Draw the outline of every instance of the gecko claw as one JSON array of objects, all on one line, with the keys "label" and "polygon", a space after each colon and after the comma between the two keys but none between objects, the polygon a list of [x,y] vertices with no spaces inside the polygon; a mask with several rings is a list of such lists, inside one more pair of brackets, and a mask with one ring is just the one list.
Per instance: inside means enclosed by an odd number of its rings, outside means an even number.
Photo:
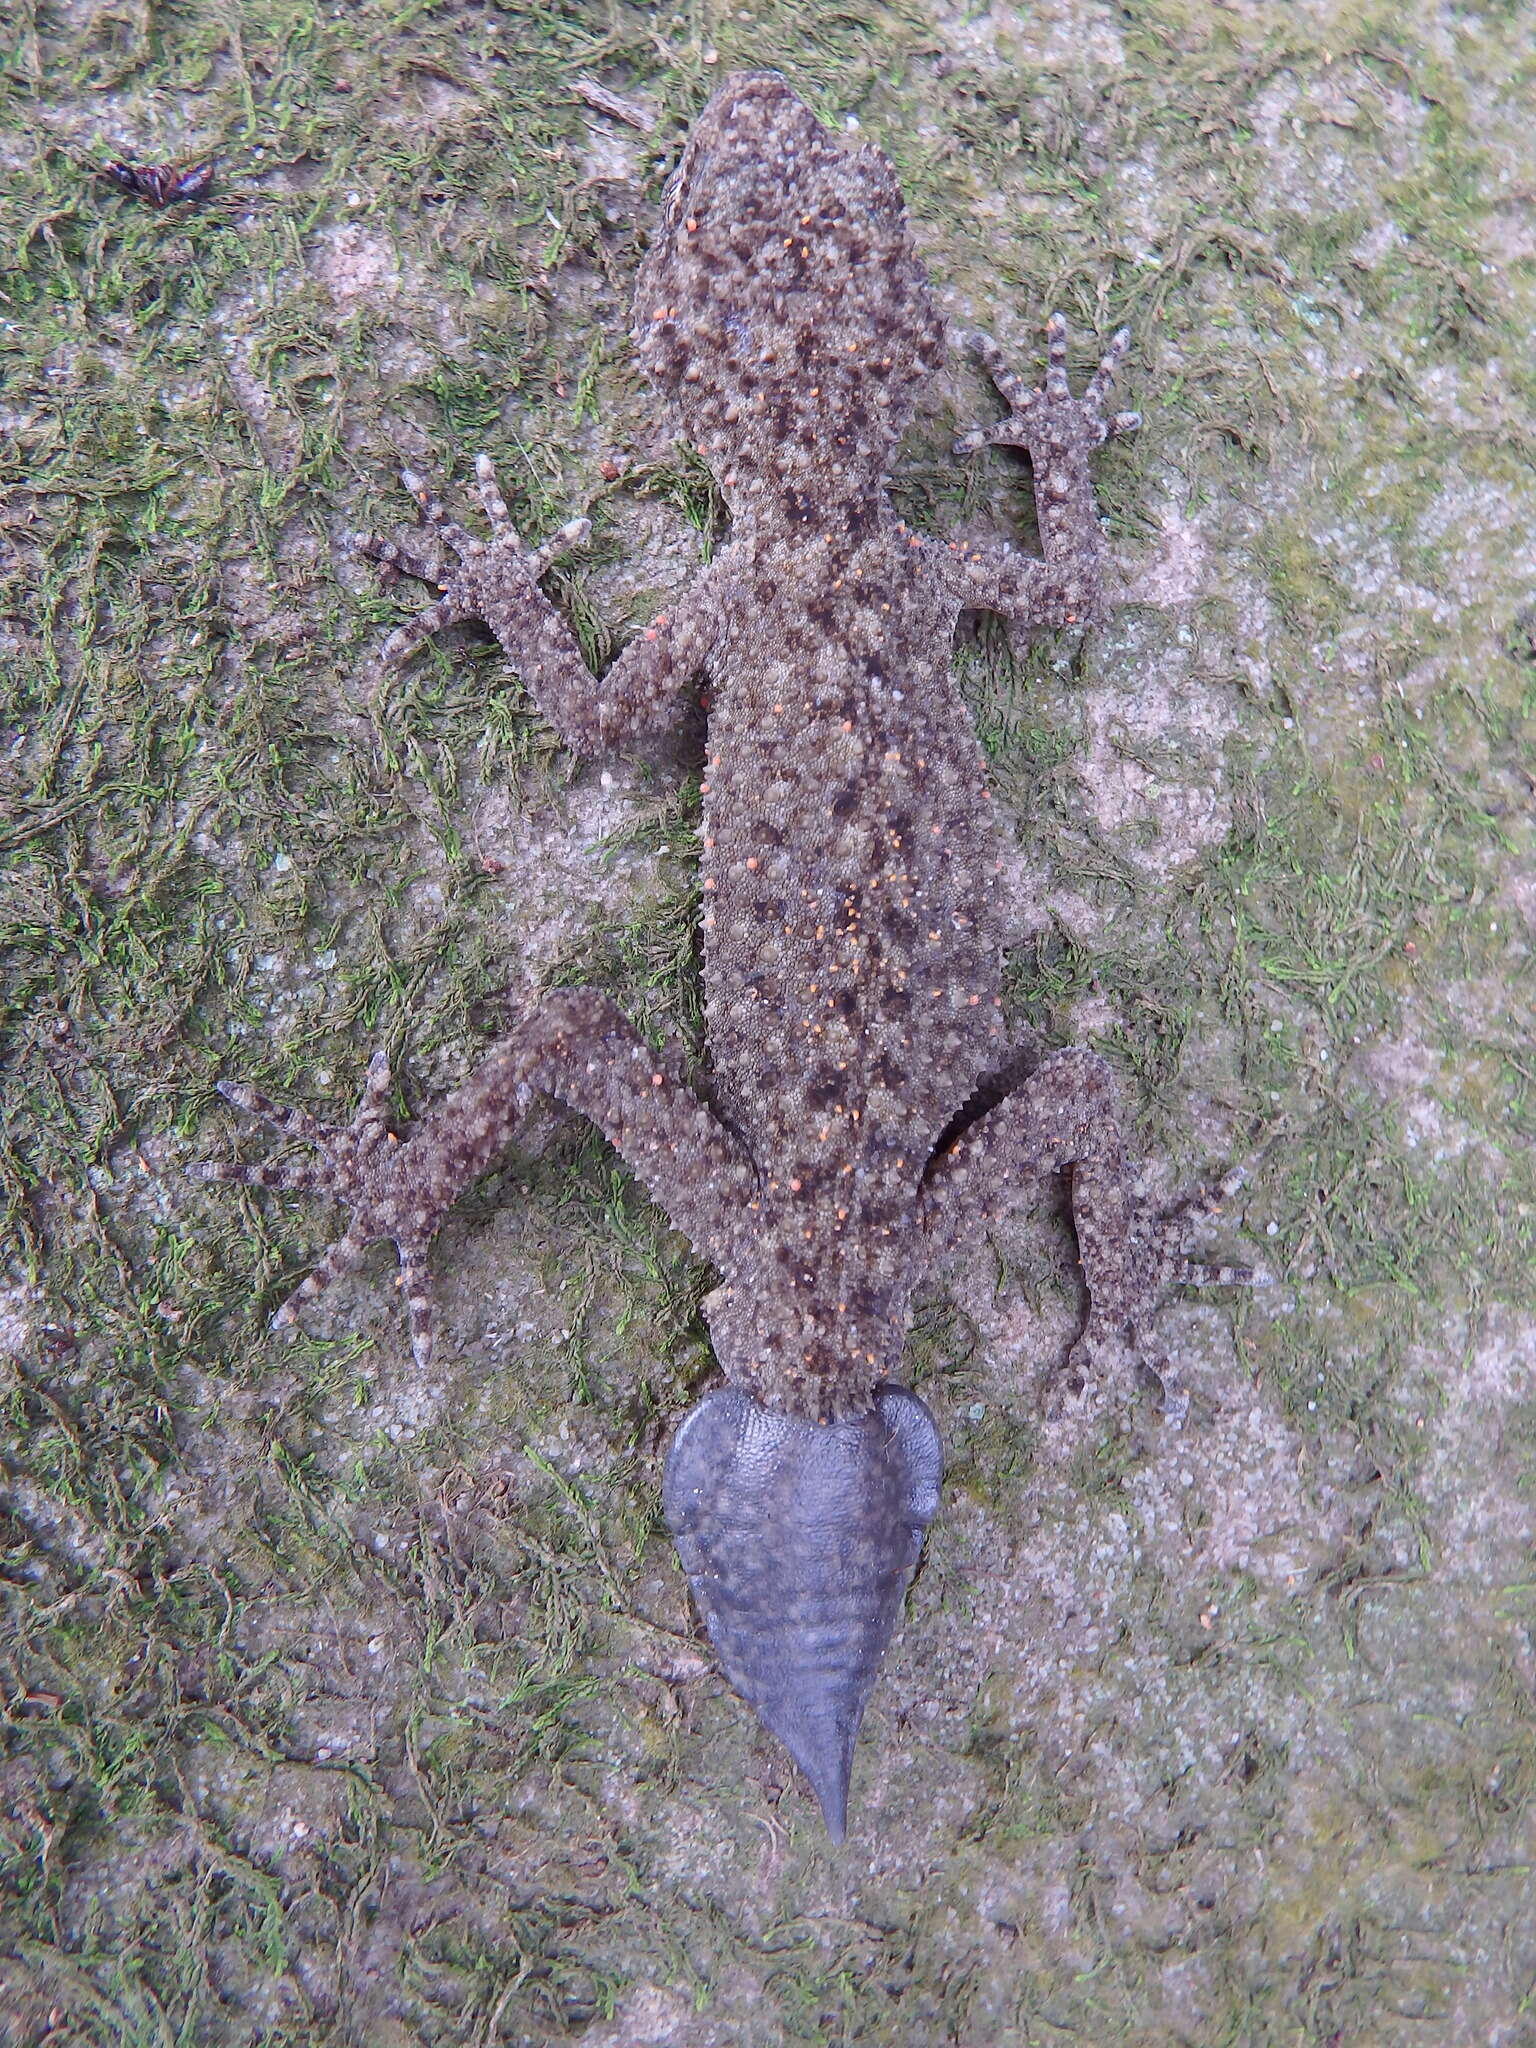
[{"label": "gecko claw", "polygon": [[664,1507],[678,1552],[726,1677],[799,1764],[817,1797],[832,1841],[844,1839],[851,1760],[859,1726],[938,1500],[943,1449],[926,1404],[905,1389],[884,1383],[866,1416],[820,1425],[768,1410],[736,1386],[714,1389],[684,1417],[667,1456]]}]

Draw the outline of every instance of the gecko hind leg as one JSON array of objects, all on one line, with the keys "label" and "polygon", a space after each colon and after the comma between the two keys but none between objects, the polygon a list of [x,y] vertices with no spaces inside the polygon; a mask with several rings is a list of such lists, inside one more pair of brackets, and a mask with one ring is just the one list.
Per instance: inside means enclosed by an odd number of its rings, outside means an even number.
[{"label": "gecko hind leg", "polygon": [[382,1052],[373,1056],[358,1115],[346,1127],[326,1127],[301,1110],[279,1108],[248,1086],[220,1084],[229,1101],[310,1147],[312,1157],[251,1165],[212,1161],[189,1169],[201,1179],[330,1196],[349,1213],[345,1231],[274,1316],[274,1327],[286,1327],[331,1281],[355,1267],[370,1244],[387,1237],[396,1247],[409,1309],[413,1357],[425,1369],[434,1349],[428,1248],[449,1209],[508,1145],[536,1089],[555,1096],[594,1121],[700,1251],[724,1266],[739,1254],[747,1204],[756,1192],[756,1171],[743,1149],[687,1083],[676,1050],[654,1050],[610,999],[588,988],[555,991],[483,1058],[463,1086],[397,1138],[385,1118],[391,1071]]},{"label": "gecko hind leg", "polygon": [[1163,1384],[1170,1420],[1188,1404],[1167,1361],[1155,1358],[1148,1345],[1146,1329],[1165,1291],[1183,1281],[1240,1285],[1258,1277],[1243,1267],[1202,1268],[1185,1258],[1184,1241],[1201,1198],[1159,1212],[1135,1200],[1121,1136],[1112,1071],[1101,1057],[1083,1048],[1068,1048],[1046,1057],[1028,1077],[931,1161],[922,1187],[923,1221],[937,1254],[955,1247],[993,1222],[1031,1187],[1056,1172],[1070,1174],[1072,1214],[1089,1301],[1088,1319],[1067,1360],[1067,1383],[1078,1388],[1128,1348]]}]

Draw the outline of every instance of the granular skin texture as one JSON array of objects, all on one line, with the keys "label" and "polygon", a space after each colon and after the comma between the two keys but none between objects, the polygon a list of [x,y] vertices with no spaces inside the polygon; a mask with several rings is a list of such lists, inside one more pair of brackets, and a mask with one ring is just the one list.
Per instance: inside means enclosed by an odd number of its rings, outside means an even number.
[{"label": "granular skin texture", "polygon": [[1099,615],[1102,552],[1089,453],[1135,417],[1100,411],[1124,336],[1079,399],[1067,389],[1063,323],[1052,317],[1046,384],[1031,390],[984,336],[972,338],[1010,410],[958,446],[1019,445],[1031,456],[1043,557],[934,540],[907,529],[888,501],[888,469],[921,385],[943,366],[946,342],[890,164],[875,147],[851,148],[824,129],[776,75],[729,78],[694,126],[636,287],[634,333],[642,364],[716,474],[731,516],[730,538],[688,589],[596,679],[537,577],[585,528],[577,521],[536,552],[518,540],[485,457],[476,465],[490,540],[454,525],[421,478],[406,476],[432,537],[456,558],[448,570],[388,540],[362,543],[372,558],[437,584],[442,596],[387,641],[381,659],[397,664],[447,623],[483,619],[551,723],[578,753],[654,748],[709,683],[701,874],[708,1073],[694,1086],[675,1052],[655,1053],[605,995],[573,989],[550,995],[491,1052],[463,1088],[396,1140],[382,1119],[388,1069],[376,1060],[357,1121],[332,1132],[234,1087],[230,1097],[313,1144],[299,1166],[208,1167],[209,1176],[328,1191],[351,1210],[347,1231],[280,1313],[283,1321],[382,1235],[399,1246],[418,1359],[432,1346],[426,1249],[448,1207],[505,1147],[536,1088],[589,1115],[722,1278],[705,1307],[723,1373],[768,1408],[806,1421],[857,1418],[899,1365],[914,1289],[932,1263],[1045,1176],[1066,1170],[1091,1309],[1078,1353],[1132,1336],[1162,1277],[1161,1232],[1132,1208],[1108,1068],[1091,1051],[1061,1050],[1018,1079],[1001,1008],[1000,848],[981,749],[948,667],[959,612],[990,608],[1021,628],[1069,628]]}]

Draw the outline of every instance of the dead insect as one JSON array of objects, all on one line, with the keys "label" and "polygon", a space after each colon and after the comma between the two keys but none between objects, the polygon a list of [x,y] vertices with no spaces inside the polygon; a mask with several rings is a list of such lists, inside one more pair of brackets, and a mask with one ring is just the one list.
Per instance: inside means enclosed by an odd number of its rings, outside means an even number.
[{"label": "dead insect", "polygon": [[211,187],[216,160],[211,158],[202,163],[184,167],[173,165],[137,165],[119,158],[100,167],[99,174],[112,182],[122,191],[158,209],[183,201],[196,201],[206,197]]}]

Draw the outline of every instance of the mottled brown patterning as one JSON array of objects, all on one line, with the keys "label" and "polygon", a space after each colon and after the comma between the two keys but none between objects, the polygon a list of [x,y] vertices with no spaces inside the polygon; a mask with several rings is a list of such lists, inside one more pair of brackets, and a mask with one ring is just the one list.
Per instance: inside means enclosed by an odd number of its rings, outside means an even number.
[{"label": "mottled brown patterning", "polygon": [[[1162,1234],[1131,1210],[1108,1070],[1089,1051],[1058,1051],[1013,1086],[1001,1004],[1000,843],[977,739],[949,674],[950,640],[962,609],[990,609],[1027,628],[1091,622],[1101,608],[1101,542],[1089,471],[1090,451],[1135,417],[1102,412],[1123,334],[1079,400],[1067,389],[1063,322],[1051,319],[1045,386],[1031,390],[976,336],[1009,415],[960,445],[1015,444],[1032,460],[1043,557],[932,540],[896,519],[887,473],[919,388],[944,362],[945,338],[888,160],[829,135],[777,76],[727,80],[694,127],[636,289],[634,334],[643,364],[714,471],[731,516],[727,544],[599,680],[537,582],[548,560],[586,530],[576,521],[536,553],[519,542],[485,457],[476,465],[489,541],[453,525],[421,479],[406,475],[433,541],[457,558],[448,569],[383,540],[363,544],[377,561],[439,585],[442,596],[387,642],[382,659],[395,664],[449,622],[483,619],[551,723],[579,753],[643,748],[674,725],[702,677],[710,683],[702,832],[702,926],[709,1074],[697,1093],[673,1053],[655,1054],[604,995],[555,993],[523,1020],[459,1091],[396,1142],[381,1121],[387,1073],[379,1062],[352,1130],[323,1133],[234,1088],[229,1094],[315,1142],[316,1162],[296,1169],[211,1168],[215,1175],[328,1189],[351,1208],[348,1230],[278,1320],[382,1235],[395,1240],[405,1267],[418,1360],[432,1342],[425,1251],[446,1209],[508,1141],[532,1089],[545,1089],[592,1118],[722,1277],[705,1308],[722,1371],[772,1417],[842,1423],[870,1417],[877,1387],[899,1367],[913,1289],[933,1261],[1046,1174],[1070,1169],[1075,1226],[1091,1303],[1082,1345],[1120,1339],[1154,1300]],[[901,1588],[911,1567],[905,1550],[881,1550],[876,1576]],[[996,1105],[964,1122],[978,1091]]]}]

